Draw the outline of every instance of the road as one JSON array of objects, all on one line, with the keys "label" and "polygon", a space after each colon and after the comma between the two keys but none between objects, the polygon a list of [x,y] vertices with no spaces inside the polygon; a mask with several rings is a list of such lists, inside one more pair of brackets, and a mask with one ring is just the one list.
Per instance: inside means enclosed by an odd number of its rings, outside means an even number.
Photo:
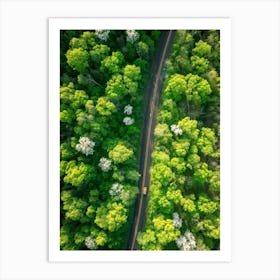
[{"label": "road", "polygon": [[144,124],[142,134],[142,138],[140,162],[140,171],[141,177],[139,181],[139,194],[136,201],[135,208],[135,212],[128,243],[128,250],[137,250],[138,246],[137,239],[137,235],[142,229],[144,223],[147,203],[147,197],[149,192],[149,188],[146,195],[143,194],[144,188],[149,186],[150,178],[150,174],[151,155],[153,146],[154,130],[156,122],[156,118],[159,99],[163,84],[163,78],[162,76],[164,64],[168,56],[171,49],[172,42],[175,36],[176,31],[169,30],[171,31],[163,31],[161,39],[153,66],[152,75],[147,94],[145,116]]}]

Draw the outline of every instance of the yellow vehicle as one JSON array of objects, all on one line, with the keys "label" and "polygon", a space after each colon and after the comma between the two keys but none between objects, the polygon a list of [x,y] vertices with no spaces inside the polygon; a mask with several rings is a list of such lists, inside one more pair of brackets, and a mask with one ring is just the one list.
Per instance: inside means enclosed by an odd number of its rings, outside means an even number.
[{"label": "yellow vehicle", "polygon": [[143,195],[146,195],[147,193],[147,189],[149,188],[145,187],[143,189]]}]

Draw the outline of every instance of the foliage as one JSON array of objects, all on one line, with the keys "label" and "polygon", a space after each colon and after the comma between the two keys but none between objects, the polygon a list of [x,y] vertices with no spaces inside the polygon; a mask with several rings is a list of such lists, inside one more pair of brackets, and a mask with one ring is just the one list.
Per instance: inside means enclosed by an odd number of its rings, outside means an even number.
[{"label": "foliage", "polygon": [[154,144],[152,156],[151,179],[149,188],[148,209],[144,228],[137,238],[142,250],[218,250],[220,235],[220,177],[219,160],[220,156],[219,145],[219,101],[220,88],[219,67],[219,32],[214,30],[208,31],[189,31],[179,30],[176,35],[169,58],[166,64],[164,84],[157,117],[157,121],[154,133]]},{"label": "foliage", "polygon": [[98,208],[96,212],[96,215],[95,222],[100,228],[110,230],[108,231],[113,232],[119,229],[127,220],[127,209],[120,203],[112,202],[114,203],[109,203],[105,206],[103,205]]},{"label": "foliage", "polygon": [[113,160],[113,162],[117,163],[121,163],[126,161],[133,155],[133,151],[129,149],[125,146],[122,144],[117,144],[109,153],[109,158]]},{"label": "foliage", "polygon": [[75,48],[67,51],[66,55],[68,64],[75,70],[76,70],[81,73],[85,72],[88,67],[89,67],[88,60],[89,55],[88,55],[87,51],[86,51],[81,48]]},{"label": "foliage", "polygon": [[130,225],[135,200],[138,193],[138,183],[140,176],[138,172],[138,163],[141,136],[142,114],[144,103],[144,90],[151,63],[152,54],[162,32],[134,30],[127,31],[102,30],[80,31],[67,30],[61,32],[61,49],[60,56],[61,60],[60,115],[60,143],[61,231],[61,250],[89,250],[126,249]]},{"label": "foliage", "polygon": [[[68,30],[61,31],[60,124],[60,161],[61,216],[60,245],[62,250],[122,250],[126,248],[138,189],[139,177],[139,159],[141,144],[141,132],[144,116],[146,85],[150,78],[152,62],[162,31],[124,30],[94,30],[88,31]],[[178,30],[162,75],[164,77],[154,134],[147,213],[144,227],[137,237],[140,250],[218,250],[220,245],[220,133],[219,129],[220,115],[220,35],[218,30]]]}]

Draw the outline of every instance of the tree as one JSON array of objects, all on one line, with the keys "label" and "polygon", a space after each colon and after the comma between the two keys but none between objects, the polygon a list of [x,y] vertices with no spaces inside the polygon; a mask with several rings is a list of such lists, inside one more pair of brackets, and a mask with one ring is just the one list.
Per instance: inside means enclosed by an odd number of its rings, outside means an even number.
[{"label": "tree", "polygon": [[180,101],[184,94],[185,96],[187,88],[186,80],[184,76],[179,74],[174,74],[169,80],[165,90],[164,89],[164,94],[166,94],[166,97],[174,100],[175,102]]},{"label": "tree", "polygon": [[123,76],[119,74],[112,76],[112,78],[107,82],[107,86],[105,91],[107,96],[112,99],[120,100],[121,99],[126,95],[126,90],[125,86],[123,82]]},{"label": "tree", "polygon": [[87,203],[83,199],[72,196],[72,192],[70,191],[63,191],[61,194],[61,199],[63,202],[63,210],[65,211],[65,215],[66,219],[72,220],[75,221],[83,221],[84,217],[85,219],[85,214],[87,206]]},{"label": "tree", "polygon": [[172,132],[176,135],[182,135],[183,131],[182,130],[178,125],[172,124],[170,127]]},{"label": "tree", "polygon": [[173,222],[171,219],[165,219],[161,216],[159,216],[153,219],[153,225],[155,229],[156,233],[156,236],[158,243],[162,246],[166,245],[171,242],[176,240],[180,234],[180,231],[176,228],[174,227]]},{"label": "tree", "polygon": [[76,187],[80,187],[84,186],[90,182],[95,176],[95,170],[93,166],[82,162],[78,164],[75,160],[71,160],[73,161],[68,162],[65,172],[66,172],[66,176],[64,178],[64,182],[72,185]]},{"label": "tree", "polygon": [[113,232],[121,228],[123,225],[127,220],[127,210],[121,203],[113,202],[108,202],[106,206],[102,205],[97,209],[96,214],[95,223],[101,228]]},{"label": "tree", "polygon": [[217,72],[218,71],[212,70],[211,70],[207,73],[206,78],[207,76],[207,81],[208,81],[211,87],[212,91],[212,92],[216,93],[220,93],[220,78]]},{"label": "tree", "polygon": [[[200,158],[198,154],[197,156],[197,152],[191,151],[188,156],[187,159],[186,164],[187,168],[189,168],[191,170],[195,170],[199,168],[200,166]],[[199,180],[198,178],[200,178],[200,172],[195,175],[199,176],[196,178]]]},{"label": "tree", "polygon": [[162,151],[159,151],[155,150],[152,154],[153,164],[162,163],[167,166],[170,166],[170,158],[168,154]]},{"label": "tree", "polygon": [[191,62],[191,65],[193,69],[193,72],[199,75],[206,74],[209,67],[209,62],[206,58],[197,56],[195,55],[190,58]]},{"label": "tree", "polygon": [[129,170],[126,172],[126,176],[127,180],[131,181],[131,182],[135,183],[139,181],[139,177],[142,176],[135,170]]},{"label": "tree", "polygon": [[186,166],[184,158],[181,158],[175,157],[171,159],[171,166],[177,173],[178,174],[184,174],[185,170],[186,170]]},{"label": "tree", "polygon": [[67,51],[66,55],[67,59],[67,63],[75,70],[81,73],[87,72],[86,71],[89,66],[88,62],[89,56],[87,51],[82,49],[83,48],[75,48]]},{"label": "tree", "polygon": [[166,194],[167,199],[174,202],[174,204],[177,204],[178,205],[183,198],[183,196],[181,190],[179,189],[173,184],[173,185],[168,186]]},{"label": "tree", "polygon": [[172,123],[173,117],[171,112],[167,110],[162,110],[158,113],[157,118],[158,122],[163,123],[167,123],[169,125]]},{"label": "tree", "polygon": [[62,144],[61,142],[60,149],[60,156],[61,160],[68,160],[74,157],[75,157],[76,153],[74,149],[73,150],[69,142],[63,142]]},{"label": "tree", "polygon": [[211,174],[211,172],[208,168],[208,164],[204,162],[202,163],[201,163],[200,167],[196,169],[193,175],[193,177],[194,181],[201,185],[206,184],[204,183],[208,182],[209,178]]},{"label": "tree", "polygon": [[126,65],[124,69],[124,80],[127,79],[129,79],[133,81],[139,81],[141,78],[141,71],[140,67],[133,65]]},{"label": "tree", "polygon": [[161,213],[166,214],[164,215],[169,215],[174,212],[174,205],[172,201],[169,201],[167,197],[165,196],[161,196],[158,200],[157,202],[158,206],[159,210],[160,208]]},{"label": "tree", "polygon": [[74,85],[71,81],[67,86],[62,86],[60,87],[60,91],[61,109],[68,108],[65,110],[69,109],[78,110],[76,109],[82,108],[84,107],[89,98],[87,94],[84,90],[75,90]]},{"label": "tree", "polygon": [[102,157],[99,162],[98,166],[100,167],[102,171],[107,172],[111,169],[111,161],[103,157]]},{"label": "tree", "polygon": [[207,215],[212,214],[217,211],[218,208],[219,210],[219,206],[218,203],[213,201],[209,198],[205,195],[207,194],[203,194],[199,195],[197,203],[199,211],[204,214]]},{"label": "tree", "polygon": [[82,33],[79,39],[85,42],[86,45],[86,49],[91,49],[96,43],[96,38],[93,32],[87,31],[86,31]]},{"label": "tree", "polygon": [[94,150],[95,142],[91,141],[88,137],[80,137],[79,142],[76,146],[76,150],[86,155],[86,156],[91,155],[93,154]]},{"label": "tree", "polygon": [[209,181],[209,191],[210,191],[214,194],[215,194],[219,193],[220,189],[220,173],[217,169],[217,171],[212,171],[211,174]]},{"label": "tree", "polygon": [[161,105],[161,109],[158,113],[158,117],[157,118],[159,123],[165,123],[169,125],[170,125],[175,122],[177,122],[179,114],[178,107],[175,101],[169,98],[165,98],[162,103]]},{"label": "tree", "polygon": [[182,250],[187,251],[194,250],[196,247],[196,241],[194,236],[190,231],[186,231],[184,235],[179,237],[176,241],[176,243],[179,249]]},{"label": "tree", "polygon": [[93,250],[93,249],[97,249],[97,246],[96,241],[91,237],[89,236],[85,238],[85,245],[88,249]]},{"label": "tree", "polygon": [[106,233],[107,232],[101,231],[100,230],[97,234],[97,235],[95,239],[96,245],[99,246],[104,246],[107,242],[108,244],[109,239],[108,241],[108,237]]},{"label": "tree", "polygon": [[188,151],[190,146],[190,142],[186,139],[179,139],[179,140],[172,142],[172,147],[176,155],[176,156],[181,157],[185,157],[185,155],[186,155]]},{"label": "tree", "polygon": [[115,163],[122,163],[126,161],[132,157],[133,155],[133,150],[129,149],[125,146],[122,144],[117,144],[109,153],[109,158]]},{"label": "tree", "polygon": [[218,218],[214,218],[216,219],[204,219],[199,222],[195,228],[195,229],[197,232],[201,232],[203,235],[212,239],[216,240],[220,239],[220,219]]},{"label": "tree", "polygon": [[147,231],[138,234],[137,240],[140,245],[143,251],[144,250],[159,250],[161,249],[159,245],[156,244],[157,240],[156,239],[156,235],[155,231],[154,231],[150,229],[145,230]]},{"label": "tree", "polygon": [[186,89],[186,94],[187,100],[197,107],[206,102],[208,98],[212,91],[210,86],[208,82],[204,79],[198,76],[199,75],[188,74],[186,77],[187,86]]},{"label": "tree", "polygon": [[114,104],[106,97],[101,97],[97,99],[96,109],[99,114],[103,116],[109,116],[113,113],[116,112],[116,108]]},{"label": "tree", "polygon": [[196,206],[193,200],[189,198],[184,198],[182,197],[180,201],[180,205],[183,207],[184,211],[185,211],[189,214],[191,214],[195,213],[197,209],[196,210]]},{"label": "tree", "polygon": [[102,41],[107,41],[109,37],[110,30],[96,30],[95,33],[98,38]]},{"label": "tree", "polygon": [[129,104],[125,106],[124,109],[124,113],[128,115],[131,115],[133,110],[133,107]]},{"label": "tree", "polygon": [[167,124],[157,124],[154,133],[155,137],[158,142],[164,144],[164,145],[170,142],[172,138],[172,135]]},{"label": "tree", "polygon": [[75,93],[75,90],[74,85],[71,81],[67,86],[61,86],[60,89],[60,99],[61,103],[65,103],[69,105],[71,104],[73,97]]},{"label": "tree", "polygon": [[211,51],[211,46],[207,43],[201,40],[200,39],[197,43],[196,41],[195,47],[192,51],[193,55],[196,55],[200,57],[205,57],[206,55],[206,57],[210,55]]},{"label": "tree", "polygon": [[134,119],[133,119],[130,117],[126,117],[123,119],[123,123],[128,126],[132,125],[134,123]]},{"label": "tree", "polygon": [[126,30],[127,37],[127,41],[133,44],[138,40],[140,36],[139,37],[139,33],[135,30]]},{"label": "tree", "polygon": [[173,218],[172,222],[174,227],[181,228],[182,226],[182,220],[177,212],[174,212],[173,214]]},{"label": "tree", "polygon": [[75,37],[71,39],[69,44],[71,48],[72,49],[76,49],[80,48],[86,50],[87,48],[87,43],[83,38],[79,37],[81,38],[78,38]]},{"label": "tree", "polygon": [[179,121],[178,123],[179,127],[183,130],[183,134],[186,135],[189,140],[191,140],[196,141],[199,135],[199,130],[197,127],[197,122],[196,120],[192,120],[188,117],[185,117],[185,118]]},{"label": "tree", "polygon": [[109,74],[117,74],[121,72],[121,67],[123,66],[124,62],[124,57],[122,53],[119,51],[115,51],[117,52],[113,52],[111,56],[107,56],[101,63],[101,68],[100,68],[102,72],[109,72]]},{"label": "tree", "polygon": [[200,132],[199,138],[198,138],[197,142],[197,146],[203,155],[210,156],[214,154],[215,157],[214,151],[215,149],[215,145],[217,141],[217,140],[215,136],[215,132],[212,129],[203,127]]},{"label": "tree", "polygon": [[149,56],[149,46],[144,42],[141,41],[137,43],[137,52],[140,57],[143,58],[147,59]]},{"label": "tree", "polygon": [[141,78],[141,71],[140,67],[133,65],[126,65],[124,69],[124,74],[123,79],[128,93],[131,94],[135,95],[136,92],[138,87],[138,82]]},{"label": "tree", "polygon": [[60,117],[60,122],[67,124],[72,124],[75,119],[75,115],[73,110],[69,109],[65,109],[65,106],[61,106]]},{"label": "tree", "polygon": [[171,182],[174,180],[175,176],[171,169],[167,166],[162,163],[158,163],[153,166],[151,172],[152,177],[152,181],[155,180],[161,183],[161,185],[166,186]]},{"label": "tree", "polygon": [[123,187],[124,189],[123,185],[122,185],[118,183],[114,183],[111,188],[110,187],[109,194],[116,200],[120,200],[122,192],[123,192]]},{"label": "tree", "polygon": [[102,44],[98,44],[93,47],[93,48],[89,53],[92,61],[97,65],[99,66],[102,60],[103,60],[108,56],[110,52],[110,48],[106,45]]}]

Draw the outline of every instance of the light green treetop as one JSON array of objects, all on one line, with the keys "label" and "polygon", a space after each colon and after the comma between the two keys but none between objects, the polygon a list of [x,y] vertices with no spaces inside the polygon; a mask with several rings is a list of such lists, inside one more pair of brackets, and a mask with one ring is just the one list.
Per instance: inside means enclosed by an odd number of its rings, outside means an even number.
[{"label": "light green treetop", "polygon": [[88,62],[89,56],[87,51],[82,49],[83,48],[76,48],[72,49],[69,49],[66,54],[67,62],[73,69],[78,71],[78,72],[82,73],[86,72],[86,71],[89,66]]},{"label": "light green treetop", "polygon": [[130,158],[131,158],[133,154],[133,150],[129,149],[125,146],[122,144],[117,144],[109,153],[109,158],[113,160],[114,163],[122,163],[126,161]]}]

